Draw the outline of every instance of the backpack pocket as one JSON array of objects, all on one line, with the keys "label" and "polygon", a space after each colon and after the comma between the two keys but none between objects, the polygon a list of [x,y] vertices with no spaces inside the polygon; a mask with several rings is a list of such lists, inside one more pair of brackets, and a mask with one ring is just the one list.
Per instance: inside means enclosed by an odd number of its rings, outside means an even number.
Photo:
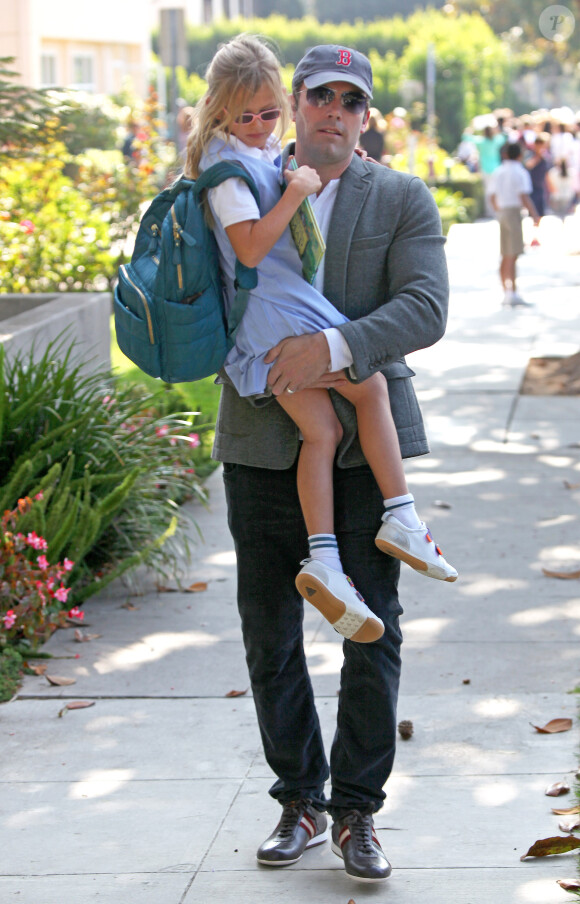
[{"label": "backpack pocket", "polygon": [[125,266],[119,268],[119,280],[114,295],[115,328],[119,347],[123,353],[146,373],[154,377],[160,376],[161,372],[160,352],[156,326],[151,307],[143,291],[128,272]]},{"label": "backpack pocket", "polygon": [[229,348],[220,296],[217,289],[212,285],[201,294],[177,303],[167,300],[163,303],[165,338],[163,377],[170,382],[190,382],[215,374],[223,364]]}]

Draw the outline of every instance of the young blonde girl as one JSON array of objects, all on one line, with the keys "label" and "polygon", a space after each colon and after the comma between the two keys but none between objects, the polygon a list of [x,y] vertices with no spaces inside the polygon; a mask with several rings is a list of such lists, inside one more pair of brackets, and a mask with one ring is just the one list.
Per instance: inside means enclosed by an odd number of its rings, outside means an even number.
[{"label": "young blonde girl", "polygon": [[[208,91],[198,104],[189,140],[185,174],[192,178],[220,159],[236,159],[243,163],[256,182],[260,193],[259,209],[242,180],[232,179],[209,191],[208,199],[218,244],[227,304],[235,297],[234,268],[236,256],[244,265],[258,268],[258,285],[252,294],[224,369],[237,391],[255,405],[271,403],[266,355],[286,336],[320,332],[344,324],[348,319],[301,277],[301,262],[287,225],[304,199],[322,190],[317,171],[306,166],[283,172],[286,186],[282,194],[280,170],[280,142],[290,122],[290,111],[277,57],[257,36],[241,35],[219,49],[207,70]],[[308,534],[310,553],[295,581],[301,595],[319,609],[341,635],[359,642],[371,642],[382,635],[384,627],[343,572],[334,529],[333,494],[333,461],[343,432],[327,389],[312,388],[295,391],[289,387],[274,398],[300,430],[302,441],[297,474],[298,494]],[[406,562],[426,576],[453,582],[458,573],[446,562],[417,515],[405,479],[396,429],[391,414],[387,383],[381,372],[358,384],[346,382],[337,391],[355,406],[360,444],[385,500],[385,514],[375,542],[380,549]],[[345,106],[344,116],[362,115],[361,124],[366,121],[367,98],[352,89],[352,110]]]}]

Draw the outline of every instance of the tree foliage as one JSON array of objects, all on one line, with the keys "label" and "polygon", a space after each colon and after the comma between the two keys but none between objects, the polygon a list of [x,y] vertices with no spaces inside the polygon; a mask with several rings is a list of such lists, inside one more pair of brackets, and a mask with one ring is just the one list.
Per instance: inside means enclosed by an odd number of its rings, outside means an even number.
[{"label": "tree foliage", "polygon": [[[418,125],[424,125],[427,56],[429,44],[434,46],[436,65],[436,105],[437,129],[440,142],[449,152],[456,147],[466,122],[475,115],[506,104],[509,66],[508,50],[478,12],[455,14],[440,9],[418,10],[406,19],[399,16],[367,22],[319,22],[311,16],[293,22],[277,14],[265,19],[227,20],[190,30],[188,34],[189,70],[192,88],[182,96],[196,100],[200,90],[199,77],[203,75],[219,44],[229,40],[243,30],[265,35],[276,51],[283,65],[293,68],[309,47],[321,43],[334,43],[354,47],[368,55],[372,63],[375,86],[373,104],[385,113],[397,106],[409,107],[416,100],[423,111],[423,119]],[[180,77],[184,89],[188,89],[187,76],[184,72]]]},{"label": "tree foliage", "polygon": [[44,140],[49,123],[54,117],[54,103],[48,92],[35,90],[17,83],[18,74],[11,67],[14,61],[13,57],[0,57],[0,153],[4,156],[19,156],[23,150],[30,150]]}]

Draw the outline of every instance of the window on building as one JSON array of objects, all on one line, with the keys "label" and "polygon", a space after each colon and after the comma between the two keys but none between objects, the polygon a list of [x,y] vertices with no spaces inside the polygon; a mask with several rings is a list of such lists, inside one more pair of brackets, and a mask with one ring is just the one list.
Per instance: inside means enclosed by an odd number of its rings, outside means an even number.
[{"label": "window on building", "polygon": [[57,60],[56,55],[44,53],[41,56],[41,87],[45,88],[49,87],[53,87],[57,85]]},{"label": "window on building", "polygon": [[211,24],[213,20],[213,4],[212,0],[203,0],[203,18],[204,24]]},{"label": "window on building", "polygon": [[72,87],[79,90],[93,91],[95,89],[94,70],[94,61],[92,56],[83,54],[78,54],[73,56],[72,63]]}]

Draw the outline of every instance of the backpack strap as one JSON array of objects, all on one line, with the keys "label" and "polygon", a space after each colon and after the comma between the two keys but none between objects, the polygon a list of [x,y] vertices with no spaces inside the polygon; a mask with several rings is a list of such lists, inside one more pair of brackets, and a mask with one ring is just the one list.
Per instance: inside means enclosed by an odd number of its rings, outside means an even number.
[{"label": "backpack strap", "polygon": [[[193,190],[197,198],[203,190],[215,187],[229,178],[238,177],[245,181],[258,206],[260,202],[259,191],[252,177],[241,163],[234,161],[220,161],[201,173],[195,183]],[[246,308],[250,291],[256,287],[258,281],[256,268],[249,268],[236,259],[235,270],[235,282],[236,294],[228,315],[228,337],[233,343],[238,328]]]}]

